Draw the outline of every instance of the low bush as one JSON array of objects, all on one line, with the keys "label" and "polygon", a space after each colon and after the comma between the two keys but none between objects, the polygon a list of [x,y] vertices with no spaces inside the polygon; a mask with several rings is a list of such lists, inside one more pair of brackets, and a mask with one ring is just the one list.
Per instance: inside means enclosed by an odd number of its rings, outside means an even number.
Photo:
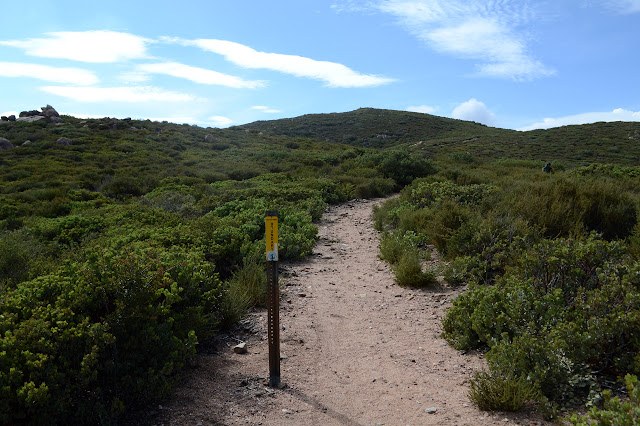
[{"label": "low bush", "polygon": [[0,421],[7,424],[16,422],[43,423],[67,421],[73,423],[110,423],[130,404],[165,392],[175,372],[194,354],[198,336],[204,338],[216,329],[221,285],[211,266],[199,254],[173,250],[162,252],[140,248],[120,252],[88,252],[84,262],[69,262],[57,272],[24,282],[5,292],[0,300],[0,346],[4,349],[0,355],[0,363],[8,368],[0,369]]},{"label": "low bush", "polygon": [[637,264],[629,264],[618,242],[608,242],[593,235],[579,240],[542,241],[523,256],[521,263],[508,270],[505,276],[489,287],[475,286],[456,299],[443,322],[444,335],[454,347],[461,349],[488,347],[487,359],[492,370],[501,373],[512,372],[520,377],[527,377],[551,400],[583,400],[598,393],[597,376],[617,375],[624,372],[637,373],[639,369],[640,333],[640,270]]},{"label": "low bush", "polygon": [[417,251],[408,251],[403,253],[396,263],[392,267],[394,274],[396,283],[401,286],[406,287],[422,288],[436,283],[436,278],[434,272],[430,270],[425,271],[422,264],[422,260]]},{"label": "low bush", "polygon": [[475,373],[470,382],[469,399],[480,409],[486,411],[517,411],[524,407],[527,403],[532,403],[536,402],[540,399],[540,395],[536,388],[526,379],[512,375],[507,375],[491,372],[482,371]]},{"label": "low bush", "polygon": [[266,306],[267,290],[266,274],[264,264],[254,259],[250,259],[245,261],[244,265],[234,273],[224,288],[221,303],[221,316],[222,326],[230,326],[236,323],[248,312],[250,308],[257,306]]},{"label": "low bush", "polygon": [[577,426],[583,426],[596,425],[600,426],[617,425],[636,425],[640,424],[640,383],[636,375],[626,374],[625,381],[628,398],[613,397],[611,391],[607,390],[603,391],[604,401],[602,408],[594,407],[589,410],[589,413],[583,416],[573,415],[570,420],[571,424]]}]

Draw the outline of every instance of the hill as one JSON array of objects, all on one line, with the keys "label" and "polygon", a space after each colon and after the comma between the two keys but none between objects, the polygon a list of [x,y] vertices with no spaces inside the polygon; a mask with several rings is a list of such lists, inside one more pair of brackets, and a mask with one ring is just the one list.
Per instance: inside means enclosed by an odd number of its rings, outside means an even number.
[{"label": "hill", "polygon": [[368,108],[362,108],[351,112],[324,114],[311,114],[293,118],[268,121],[259,121],[241,126],[240,128],[263,132],[269,134],[311,138],[336,143],[342,143],[362,147],[387,148],[403,144],[415,143],[419,141],[456,139],[460,140],[489,135],[508,136],[514,131],[488,127],[478,123],[410,112]]},{"label": "hill", "polygon": [[595,163],[611,163],[631,166],[640,162],[640,149],[637,142],[640,138],[640,122],[629,122],[597,123],[523,132],[490,127],[478,123],[411,112],[363,108],[352,112],[325,114],[313,114],[292,118],[268,121],[259,121],[238,127],[267,134],[311,138],[316,140],[347,144],[362,147],[391,148],[401,148],[420,152],[429,157],[463,156],[467,158],[489,161],[506,158],[515,159],[559,162],[569,167],[573,167]]}]

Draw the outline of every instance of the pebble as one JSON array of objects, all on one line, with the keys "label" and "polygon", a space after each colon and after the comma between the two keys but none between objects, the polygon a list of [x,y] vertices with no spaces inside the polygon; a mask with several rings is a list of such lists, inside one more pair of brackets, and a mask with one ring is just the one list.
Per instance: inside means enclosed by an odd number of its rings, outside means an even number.
[{"label": "pebble", "polygon": [[247,349],[245,341],[233,347],[235,348],[233,348],[234,353],[239,354],[243,354],[247,353]]},{"label": "pebble", "polygon": [[435,414],[437,412],[437,408],[434,407],[430,407],[425,409],[425,412],[429,414]]}]

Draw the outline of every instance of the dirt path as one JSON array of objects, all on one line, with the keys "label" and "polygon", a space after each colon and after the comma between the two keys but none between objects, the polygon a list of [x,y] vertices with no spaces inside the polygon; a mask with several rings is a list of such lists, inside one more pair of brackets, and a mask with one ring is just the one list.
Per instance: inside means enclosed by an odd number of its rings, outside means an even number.
[{"label": "dirt path", "polygon": [[[469,376],[485,364],[477,355],[464,355],[448,346],[440,337],[440,320],[457,293],[446,289],[421,290],[403,289],[393,283],[393,276],[385,262],[378,259],[378,236],[371,223],[371,208],[375,202],[365,200],[332,207],[328,210],[319,226],[320,239],[311,258],[303,263],[283,265],[282,280],[285,284],[281,306],[281,379],[289,386],[281,390],[272,390],[265,386],[268,373],[268,350],[266,338],[266,312],[256,312],[243,322],[244,329],[233,336],[228,336],[196,357],[195,365],[185,373],[184,383],[176,389],[169,403],[148,414],[150,424],[352,425],[466,425],[543,424],[539,416],[532,413],[507,414],[501,413],[488,414],[474,408],[467,397]],[[234,338],[248,342],[249,354],[235,355],[230,348],[238,342]]]}]

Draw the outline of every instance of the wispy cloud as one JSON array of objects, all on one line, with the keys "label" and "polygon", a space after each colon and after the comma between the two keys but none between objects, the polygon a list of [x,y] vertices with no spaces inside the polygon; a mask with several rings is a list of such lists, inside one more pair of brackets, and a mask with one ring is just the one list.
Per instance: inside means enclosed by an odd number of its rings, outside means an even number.
[{"label": "wispy cloud", "polygon": [[86,31],[82,32],[54,32],[46,33],[47,38],[33,38],[25,40],[0,40],[0,45],[24,49],[26,54],[39,57],[68,59],[77,61],[95,63],[107,63],[127,61],[132,59],[147,58],[147,46],[152,40],[131,34],[112,31]]},{"label": "wispy cloud", "polygon": [[395,80],[393,79],[375,75],[363,74],[357,72],[340,63],[316,60],[300,56],[257,51],[245,45],[229,41],[213,39],[207,39],[187,40],[164,37],[165,41],[195,46],[207,51],[222,55],[227,60],[243,68],[256,69],[266,69],[280,72],[300,77],[304,77],[324,81],[330,87],[350,88],[363,87],[373,87],[389,83]]},{"label": "wispy cloud", "polygon": [[535,123],[528,126],[523,127],[517,130],[525,131],[537,129],[544,129],[569,125],[575,125],[599,122],[630,121],[640,121],[640,111],[636,112],[619,108],[617,108],[610,112],[590,112],[555,118],[545,118],[540,122]]},{"label": "wispy cloud", "polygon": [[598,0],[603,6],[607,8],[616,13],[623,14],[627,14],[640,13],[640,0]]},{"label": "wispy cloud", "polygon": [[221,116],[213,116],[208,119],[208,120],[211,124],[217,127],[226,127],[230,125],[234,122],[233,120],[227,117]]},{"label": "wispy cloud", "polygon": [[405,111],[421,113],[430,114],[434,113],[437,109],[437,107],[434,107],[426,105],[420,105],[416,106],[408,106]]},{"label": "wispy cloud", "polygon": [[477,61],[477,70],[479,75],[527,80],[552,75],[554,71],[535,58],[529,53],[528,40],[526,33],[528,25],[532,22],[535,13],[528,1],[501,0],[376,0],[369,5],[374,9],[392,15],[412,34],[437,51],[459,57]]},{"label": "wispy cloud", "polygon": [[86,87],[64,86],[46,86],[41,88],[45,92],[74,100],[80,102],[119,102],[132,103],[155,102],[184,102],[197,100],[199,99],[192,95],[146,86],[142,87]]},{"label": "wispy cloud", "polygon": [[267,106],[258,105],[256,106],[252,106],[251,109],[256,110],[263,111],[261,112],[272,114],[276,113],[280,113],[282,111],[275,109],[271,108]]},{"label": "wispy cloud", "polygon": [[491,126],[495,125],[495,114],[490,111],[484,103],[473,98],[456,107],[452,112],[452,118],[476,122]]},{"label": "wispy cloud", "polygon": [[54,67],[36,64],[8,62],[0,62],[0,76],[5,77],[26,77],[38,79],[45,81],[57,83],[70,84],[89,85],[97,83],[100,79],[92,72],[87,70],[75,68]]},{"label": "wispy cloud", "polygon": [[143,73],[171,75],[169,76],[186,79],[200,84],[215,85],[219,85],[234,88],[256,88],[264,86],[264,81],[251,81],[242,79],[238,77],[203,68],[195,67],[175,62],[163,62],[165,63],[146,64],[138,65],[135,69]]}]

